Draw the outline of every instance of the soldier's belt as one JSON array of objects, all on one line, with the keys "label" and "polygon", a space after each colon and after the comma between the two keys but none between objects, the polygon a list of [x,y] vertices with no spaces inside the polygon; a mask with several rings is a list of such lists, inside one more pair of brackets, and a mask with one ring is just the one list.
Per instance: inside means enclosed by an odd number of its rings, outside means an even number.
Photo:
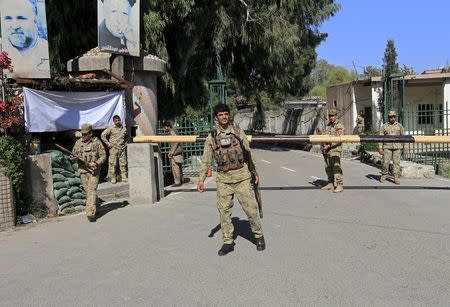
[{"label": "soldier's belt", "polygon": [[[248,135],[247,138],[249,142],[256,143],[310,143],[314,144],[327,143],[358,143],[362,142],[373,143],[441,143],[450,143],[450,136],[414,136],[410,135],[394,136],[389,135],[385,136],[379,135],[343,135],[339,136],[325,135],[284,135],[262,136],[254,136]],[[206,137],[194,136],[179,136],[154,135],[152,136],[140,136],[134,137],[133,141],[136,143],[198,143],[205,142]]]}]

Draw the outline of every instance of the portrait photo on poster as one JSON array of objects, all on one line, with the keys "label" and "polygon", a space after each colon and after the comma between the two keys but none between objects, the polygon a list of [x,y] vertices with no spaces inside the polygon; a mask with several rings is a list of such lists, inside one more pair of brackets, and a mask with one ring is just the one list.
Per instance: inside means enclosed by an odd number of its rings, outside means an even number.
[{"label": "portrait photo on poster", "polygon": [[50,71],[47,28],[45,5],[45,0],[16,0],[14,1],[0,1],[2,40],[2,50],[7,52],[12,60],[13,72],[4,71],[7,77],[14,78],[50,78]]},{"label": "portrait photo on poster", "polygon": [[140,56],[139,39],[139,0],[98,0],[98,45],[101,51],[127,55]]}]

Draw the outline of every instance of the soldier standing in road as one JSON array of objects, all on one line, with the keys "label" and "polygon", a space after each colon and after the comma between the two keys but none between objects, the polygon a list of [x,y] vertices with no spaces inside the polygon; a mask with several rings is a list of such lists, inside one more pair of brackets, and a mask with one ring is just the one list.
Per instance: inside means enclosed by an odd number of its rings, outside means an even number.
[{"label": "soldier standing in road", "polygon": [[236,195],[242,207],[248,218],[251,228],[256,240],[256,250],[261,251],[265,249],[265,242],[256,200],[252,191],[251,172],[254,172],[255,184],[260,180],[255,167],[248,167],[255,165],[247,138],[243,131],[229,123],[230,108],[224,104],[218,104],[214,110],[214,115],[218,123],[217,128],[211,131],[206,140],[204,146],[204,151],[201,164],[200,177],[197,186],[198,192],[204,192],[204,181],[207,175],[208,166],[211,165],[214,157],[218,165],[218,173],[216,178],[217,188],[217,205],[220,217],[220,221],[224,244],[218,252],[218,256],[223,256],[234,250],[233,227],[231,219],[233,203],[232,198]]},{"label": "soldier standing in road", "polygon": [[96,220],[95,219],[97,208],[97,190],[100,173],[100,167],[106,160],[106,154],[102,142],[97,137],[93,137],[92,129],[92,125],[88,124],[82,124],[81,131],[82,137],[76,141],[72,151],[75,156],[71,156],[71,160],[78,162],[81,180],[83,187],[87,194],[86,206],[86,210],[87,219],[92,222]]},{"label": "soldier standing in road", "polygon": [[[172,174],[173,174],[174,182],[173,186],[176,187],[183,185],[183,180],[182,165],[184,161],[183,154],[183,149],[181,143],[171,143],[169,152],[168,156],[171,162]],[[165,122],[163,125],[163,130],[173,136],[178,134],[173,130],[171,122]]]},{"label": "soldier standing in road", "polygon": [[358,132],[358,134],[363,134],[365,131],[365,121],[364,112],[362,111],[360,111],[359,115],[357,117],[356,121]]},{"label": "soldier standing in road", "polygon": [[[328,179],[328,184],[321,188],[323,190],[334,190],[334,193],[338,193],[343,191],[343,174],[341,166],[340,158],[342,150],[342,143],[323,143],[322,146],[322,151],[326,166],[325,168]],[[333,109],[328,111],[329,122],[326,126],[324,134],[328,135],[339,136],[344,134],[344,125],[337,120],[337,110]],[[333,185],[336,179],[336,187]]]},{"label": "soldier standing in road", "polygon": [[[388,174],[389,164],[392,159],[393,165],[394,184],[400,184],[400,164],[401,150],[404,146],[400,143],[383,143],[379,145],[379,152],[384,158],[382,170],[382,174],[380,178],[380,182],[384,183]],[[380,135],[404,135],[405,131],[402,125],[396,121],[396,111],[388,111],[388,122],[383,125],[380,130]]]},{"label": "soldier standing in road", "polygon": [[113,120],[113,125],[104,130],[101,135],[102,141],[106,144],[109,149],[109,158],[108,173],[108,177],[113,185],[117,182],[116,174],[117,164],[119,164],[120,173],[122,182],[128,182],[127,171],[126,142],[126,136],[127,132],[126,128],[122,124],[121,119],[118,115],[114,115]]}]

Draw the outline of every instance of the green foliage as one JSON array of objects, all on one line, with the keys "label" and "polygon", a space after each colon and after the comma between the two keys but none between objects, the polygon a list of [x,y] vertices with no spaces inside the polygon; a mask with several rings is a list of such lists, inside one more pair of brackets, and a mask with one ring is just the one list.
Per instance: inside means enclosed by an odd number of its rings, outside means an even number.
[{"label": "green foliage", "polygon": [[19,205],[20,210],[23,203],[23,197],[24,165],[24,149],[20,142],[14,138],[10,136],[4,136],[0,138],[0,166],[4,171],[5,174],[11,179],[12,183],[15,193],[16,199]]},{"label": "green foliage", "polygon": [[312,88],[309,93],[309,96],[318,96],[326,100],[326,91],[328,86],[334,85],[354,80],[356,76],[343,67],[333,65],[328,63],[324,60],[320,60],[317,65],[314,69],[311,75],[310,80]]},{"label": "green foliage", "polygon": [[387,43],[384,54],[383,61],[383,75],[386,76],[399,72],[399,66],[397,62],[397,54],[395,46],[393,40],[388,40]]}]

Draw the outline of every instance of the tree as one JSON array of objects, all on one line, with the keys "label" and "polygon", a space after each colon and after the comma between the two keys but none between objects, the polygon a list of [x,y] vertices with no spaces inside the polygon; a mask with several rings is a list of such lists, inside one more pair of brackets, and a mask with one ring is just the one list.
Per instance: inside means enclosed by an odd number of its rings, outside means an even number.
[{"label": "tree", "polygon": [[379,68],[369,65],[371,66],[368,66],[364,67],[363,73],[363,77],[366,78],[378,77],[382,76],[382,72]]},{"label": "tree", "polygon": [[416,73],[415,69],[413,67],[409,66],[403,64],[403,65],[400,69],[400,73],[401,73],[405,75],[415,75]]},{"label": "tree", "polygon": [[389,76],[392,74],[400,72],[399,71],[399,66],[397,62],[397,54],[395,46],[393,40],[387,40],[387,45],[385,49],[383,60],[383,75],[384,77]]},{"label": "tree", "polygon": [[[340,6],[332,0],[197,0],[150,0],[141,2],[141,44],[143,48],[168,62],[168,73],[157,82],[161,116],[182,114],[188,105],[196,109],[208,104],[207,80],[214,78],[217,65],[221,65],[227,79],[235,79],[238,86],[234,94],[243,95],[250,101],[261,107],[260,93],[265,92],[274,103],[279,103],[288,95],[296,96],[309,91],[306,79],[316,62],[315,48],[326,38],[326,34],[319,31],[321,23],[336,13]],[[81,54],[97,45],[97,31],[96,1],[80,0],[46,0],[52,75],[63,74],[68,60]]]},{"label": "tree", "polygon": [[317,65],[312,71],[310,79],[312,88],[309,92],[309,96],[318,96],[326,100],[326,91],[328,86],[334,85],[354,80],[356,76],[345,68],[343,67],[337,66],[330,64],[324,60],[320,60]]}]

